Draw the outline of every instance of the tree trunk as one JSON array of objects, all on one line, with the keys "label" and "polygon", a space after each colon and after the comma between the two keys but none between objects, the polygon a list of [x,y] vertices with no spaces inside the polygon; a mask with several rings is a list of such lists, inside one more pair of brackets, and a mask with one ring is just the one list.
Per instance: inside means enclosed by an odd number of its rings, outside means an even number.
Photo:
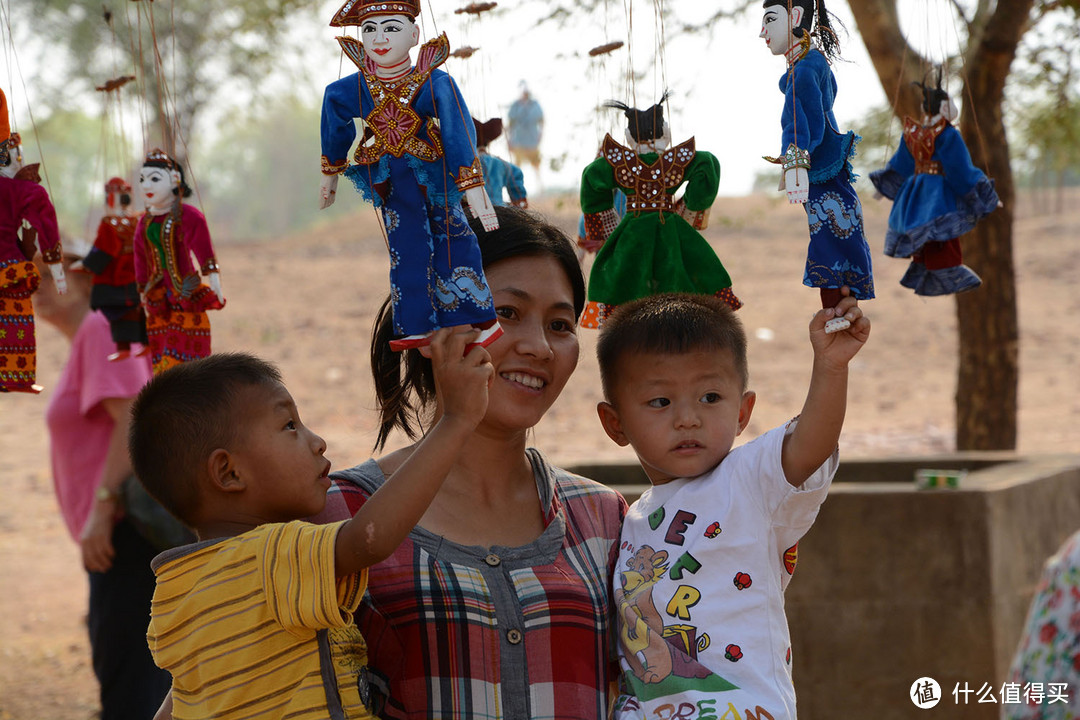
[{"label": "tree trunk", "polygon": [[980,35],[981,41],[977,48],[968,48],[963,115],[959,126],[975,163],[991,177],[1003,206],[981,221],[965,241],[966,261],[983,279],[982,288],[956,297],[959,334],[959,367],[957,389],[957,450],[1007,450],[1016,448],[1019,365],[1019,338],[1012,236],[1015,205],[1015,190],[1002,111],[1005,84],[1021,37],[1028,28],[1028,18],[1034,0],[1017,0],[999,4]]},{"label": "tree trunk", "polygon": [[[956,297],[959,333],[959,369],[956,399],[957,449],[1015,449],[1017,433],[1018,333],[1015,282],[1012,252],[1012,231],[1015,194],[1002,115],[1003,90],[1018,43],[1028,27],[1028,17],[1034,0],[1014,0],[998,4],[992,16],[980,16],[970,33],[979,45],[964,49],[964,113],[959,126],[974,160],[995,182],[997,191],[1004,205],[986,218],[964,239],[965,260],[985,281],[980,289]],[[884,89],[898,116],[916,115],[921,98],[909,83],[920,79],[928,64],[909,47],[900,30],[895,0],[849,0],[850,7]]]}]

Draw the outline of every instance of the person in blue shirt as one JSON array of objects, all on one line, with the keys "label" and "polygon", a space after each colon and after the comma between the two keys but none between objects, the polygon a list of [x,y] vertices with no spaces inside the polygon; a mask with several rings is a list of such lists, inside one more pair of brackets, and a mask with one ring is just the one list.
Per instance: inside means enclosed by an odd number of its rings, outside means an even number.
[{"label": "person in blue shirt", "polygon": [[516,165],[490,153],[489,145],[502,135],[503,123],[501,118],[493,118],[483,123],[473,118],[477,141],[477,148],[479,152],[488,196],[494,205],[505,205],[504,190],[509,199],[509,204],[522,208],[528,208],[527,194],[522,170]]}]

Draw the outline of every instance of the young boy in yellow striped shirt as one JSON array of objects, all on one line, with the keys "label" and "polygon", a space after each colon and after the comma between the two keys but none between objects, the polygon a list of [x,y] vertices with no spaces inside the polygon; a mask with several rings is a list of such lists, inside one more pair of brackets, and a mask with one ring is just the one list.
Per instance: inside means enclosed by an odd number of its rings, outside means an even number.
[{"label": "young boy in yellow striped shirt", "polygon": [[272,365],[246,354],[220,354],[174,367],[150,381],[134,403],[129,437],[134,471],[152,495],[197,533],[197,543],[165,552],[153,561],[157,581],[147,638],[156,664],[172,673],[173,687],[158,713],[157,718],[246,718],[335,719],[372,717],[366,706],[366,645],[352,619],[367,583],[367,568],[390,555],[422,517],[466,440],[486,411],[488,384],[494,373],[487,352],[478,346],[464,352],[480,331],[468,327],[438,330],[429,346],[442,415],[410,458],[350,520],[321,527],[299,520],[321,512],[330,483],[325,441],[301,423],[294,401]]}]

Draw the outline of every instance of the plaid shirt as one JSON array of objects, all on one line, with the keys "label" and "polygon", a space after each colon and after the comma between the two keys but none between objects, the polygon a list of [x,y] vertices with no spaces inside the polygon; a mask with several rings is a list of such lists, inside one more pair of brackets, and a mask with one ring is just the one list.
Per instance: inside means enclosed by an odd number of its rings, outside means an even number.
[{"label": "plaid shirt", "polygon": [[[607,717],[609,684],[617,677],[613,608],[609,590],[616,561],[621,524],[627,505],[614,490],[548,465],[536,450],[527,451],[536,476],[547,528],[535,542],[517,548],[460,546],[417,527],[391,557],[370,569],[368,591],[355,618],[368,644],[369,669],[365,679],[373,713],[385,718],[479,720],[512,719],[596,720]],[[334,475],[326,510],[317,520],[328,521],[350,517],[385,480],[377,463],[371,461]]]}]

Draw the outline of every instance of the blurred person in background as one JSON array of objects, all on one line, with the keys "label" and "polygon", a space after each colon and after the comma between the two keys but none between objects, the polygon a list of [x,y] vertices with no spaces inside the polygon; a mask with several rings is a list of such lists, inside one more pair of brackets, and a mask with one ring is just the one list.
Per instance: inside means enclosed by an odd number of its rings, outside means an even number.
[{"label": "blurred person in background", "polygon": [[[171,676],[154,665],[145,639],[155,578],[149,564],[160,549],[138,531],[123,507],[123,491],[133,473],[128,454],[128,414],[133,397],[151,377],[150,357],[133,357],[110,363],[107,357],[115,351],[107,318],[89,306],[93,282],[90,273],[68,272],[68,292],[61,296],[51,284],[43,283],[35,297],[34,314],[61,332],[70,344],[70,353],[57,381],[51,386],[45,415],[49,434],[51,467],[58,504],[71,537],[80,545],[83,564],[89,575],[89,610],[87,619],[94,671],[100,684],[101,720],[150,720],[170,688]],[[67,271],[89,251],[88,243],[75,240],[64,243],[63,267]],[[39,272],[47,272],[39,254],[35,259]]]}]

